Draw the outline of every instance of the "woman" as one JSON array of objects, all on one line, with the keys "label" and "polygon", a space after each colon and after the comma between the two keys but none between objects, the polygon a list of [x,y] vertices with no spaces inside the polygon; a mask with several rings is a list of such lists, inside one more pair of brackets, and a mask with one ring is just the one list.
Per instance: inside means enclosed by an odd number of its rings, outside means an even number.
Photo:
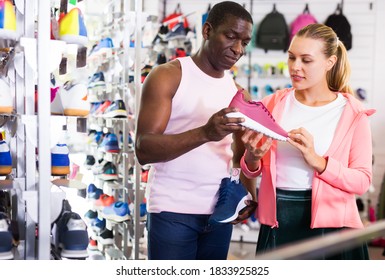
[{"label": "woman", "polygon": [[[246,148],[241,163],[243,173],[250,179],[262,174],[258,197],[258,217],[261,224],[257,247],[257,255],[285,244],[325,234],[347,228],[363,228],[356,204],[356,195],[361,195],[367,191],[371,183],[372,171],[372,143],[369,117],[375,110],[365,110],[360,102],[353,95],[348,83],[350,69],[346,49],[331,28],[321,24],[311,24],[300,30],[293,39],[288,51],[288,63],[293,88],[281,90],[264,98],[262,102],[267,107],[281,127],[288,131],[287,141],[275,141],[251,130],[245,132],[242,139]],[[332,256],[320,256],[329,259],[369,259],[366,243],[358,248],[348,249]]]}]

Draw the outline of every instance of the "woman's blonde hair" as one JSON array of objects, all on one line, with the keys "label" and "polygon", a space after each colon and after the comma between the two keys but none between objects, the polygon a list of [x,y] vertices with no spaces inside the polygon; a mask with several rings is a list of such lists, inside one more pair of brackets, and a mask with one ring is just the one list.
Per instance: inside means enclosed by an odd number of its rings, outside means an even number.
[{"label": "woman's blonde hair", "polygon": [[337,56],[337,61],[330,71],[328,71],[327,76],[327,80],[328,86],[331,91],[340,92],[344,92],[353,94],[353,90],[348,84],[350,77],[351,69],[350,64],[348,58],[347,51],[344,45],[338,38],[336,34],[333,29],[323,24],[316,23],[314,24],[310,24],[304,27],[296,33],[297,37],[309,38],[318,40],[322,40],[324,43],[324,49],[323,51],[326,57],[329,57],[333,55]]}]

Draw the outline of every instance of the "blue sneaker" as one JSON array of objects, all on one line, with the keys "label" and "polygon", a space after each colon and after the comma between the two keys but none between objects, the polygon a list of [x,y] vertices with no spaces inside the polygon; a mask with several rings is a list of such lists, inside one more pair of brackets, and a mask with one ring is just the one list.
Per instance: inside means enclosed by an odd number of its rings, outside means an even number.
[{"label": "blue sneaker", "polygon": [[114,48],[114,45],[112,39],[108,37],[107,37],[100,40],[97,45],[96,44],[92,50],[91,49],[90,56],[97,54],[102,54],[110,49],[111,50],[115,49]]},{"label": "blue sneaker", "polygon": [[124,101],[121,99],[116,99],[116,100],[112,102],[110,106],[108,107],[107,108],[104,113],[103,116],[107,118],[127,118],[127,113]]},{"label": "blue sneaker", "polygon": [[230,178],[223,178],[219,190],[219,197],[213,213],[209,219],[209,224],[214,225],[220,223],[228,223],[236,219],[240,210],[241,210],[246,206],[245,201],[251,199],[251,195],[247,191],[245,187],[239,182]]},{"label": "blue sneaker", "polygon": [[117,222],[122,222],[128,220],[130,217],[130,211],[128,205],[128,203],[120,201],[116,202],[103,208],[102,212],[102,216],[107,219],[110,220]]},{"label": "blue sneaker", "polygon": [[118,140],[116,134],[112,133],[107,133],[102,142],[99,146],[98,150],[102,152],[115,153],[119,153],[120,151]]},{"label": "blue sneaker", "polygon": [[93,75],[88,82],[88,89],[91,89],[96,87],[101,88],[105,88],[106,86],[104,74],[104,73],[100,71],[93,74]]},{"label": "blue sneaker", "polygon": [[94,211],[90,209],[90,210],[87,211],[84,215],[84,219],[86,223],[86,224],[91,225],[92,223],[92,222],[96,221],[96,220],[98,216],[98,215],[97,211]]},{"label": "blue sneaker", "polygon": [[66,144],[62,143],[57,143],[51,150],[51,172],[53,176],[59,176],[66,175],[70,173],[70,167],[69,150]]},{"label": "blue sneaker", "polygon": [[103,193],[103,190],[99,188],[98,188],[92,183],[88,186],[87,191],[87,197],[89,201],[94,201],[98,199],[99,199],[100,195],[104,194]]},{"label": "blue sneaker", "polygon": [[186,30],[185,30],[183,22],[179,22],[172,28],[166,36],[165,40],[167,41],[181,39],[185,39],[186,37]]},{"label": "blue sneaker", "polygon": [[7,143],[3,140],[1,134],[0,135],[0,175],[7,175],[11,173],[12,171],[12,159],[9,147]]},{"label": "blue sneaker", "polygon": [[89,240],[86,223],[81,219],[80,215],[74,212],[65,212],[62,216],[57,223],[58,241],[59,248],[61,248],[61,256],[65,258],[84,258],[88,257],[87,247],[88,247]]},{"label": "blue sneaker", "polygon": [[120,151],[118,140],[116,134],[112,133],[108,135],[107,141],[105,144],[105,148],[104,146],[105,152],[112,153],[119,153]]},{"label": "blue sneaker", "polygon": [[91,229],[97,234],[101,233],[106,227],[106,219],[103,218],[103,219],[96,218],[95,220],[91,221]]}]

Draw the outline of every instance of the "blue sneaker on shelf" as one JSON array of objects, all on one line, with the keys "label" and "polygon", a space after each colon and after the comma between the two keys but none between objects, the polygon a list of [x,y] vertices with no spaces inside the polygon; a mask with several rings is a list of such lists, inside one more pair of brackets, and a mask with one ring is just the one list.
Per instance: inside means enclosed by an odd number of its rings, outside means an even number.
[{"label": "blue sneaker on shelf", "polygon": [[251,195],[247,191],[245,187],[239,182],[230,178],[223,178],[219,190],[219,197],[213,213],[209,219],[209,224],[214,225],[220,223],[228,223],[236,219],[238,215],[239,211],[246,207],[245,200],[251,200]]},{"label": "blue sneaker on shelf", "polygon": [[128,220],[130,217],[130,211],[127,202],[118,201],[116,202],[103,208],[102,213],[102,215],[105,219],[117,222],[122,222]]},{"label": "blue sneaker on shelf", "polygon": [[186,37],[186,30],[185,30],[183,22],[178,22],[167,34],[165,40],[167,41],[179,39],[185,39]]},{"label": "blue sneaker on shelf", "polygon": [[127,113],[124,101],[120,98],[119,99],[115,99],[111,104],[105,111],[103,115],[104,117],[113,118],[127,118]]},{"label": "blue sneaker on shelf", "polygon": [[103,54],[103,52],[105,52],[109,50],[113,50],[114,48],[113,40],[111,38],[107,37],[100,40],[97,45],[96,44],[90,52],[90,56],[97,54]]},{"label": "blue sneaker on shelf", "polygon": [[61,176],[66,175],[70,173],[70,167],[69,150],[66,144],[64,143],[58,143],[52,148],[51,149],[51,172],[53,176]]},{"label": "blue sneaker on shelf", "polygon": [[57,227],[58,245],[61,250],[61,256],[65,258],[75,259],[88,257],[87,246],[88,248],[89,238],[85,222],[81,219],[80,215],[74,212],[66,212],[60,218],[56,225]]},{"label": "blue sneaker on shelf", "polygon": [[104,75],[105,74],[101,71],[94,73],[92,77],[89,79],[88,84],[88,89],[91,89],[96,87],[105,88],[106,86],[106,84]]},{"label": "blue sneaker on shelf", "polygon": [[105,152],[112,153],[119,153],[120,151],[118,140],[118,139],[116,135],[117,134],[111,133],[108,137],[104,147],[105,151]]},{"label": "blue sneaker on shelf", "polygon": [[8,145],[3,139],[2,141],[2,136],[0,133],[0,176],[10,174],[12,171],[12,158],[10,150]]}]

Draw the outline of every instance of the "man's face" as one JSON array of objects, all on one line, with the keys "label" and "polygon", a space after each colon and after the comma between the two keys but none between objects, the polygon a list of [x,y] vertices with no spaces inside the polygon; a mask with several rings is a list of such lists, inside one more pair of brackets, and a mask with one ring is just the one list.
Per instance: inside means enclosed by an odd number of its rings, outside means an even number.
[{"label": "man's face", "polygon": [[229,70],[245,53],[245,49],[251,40],[252,28],[252,24],[249,22],[233,16],[228,16],[226,20],[219,26],[210,29],[206,35],[208,42],[207,48],[209,55],[209,59],[214,68],[218,70]]}]

